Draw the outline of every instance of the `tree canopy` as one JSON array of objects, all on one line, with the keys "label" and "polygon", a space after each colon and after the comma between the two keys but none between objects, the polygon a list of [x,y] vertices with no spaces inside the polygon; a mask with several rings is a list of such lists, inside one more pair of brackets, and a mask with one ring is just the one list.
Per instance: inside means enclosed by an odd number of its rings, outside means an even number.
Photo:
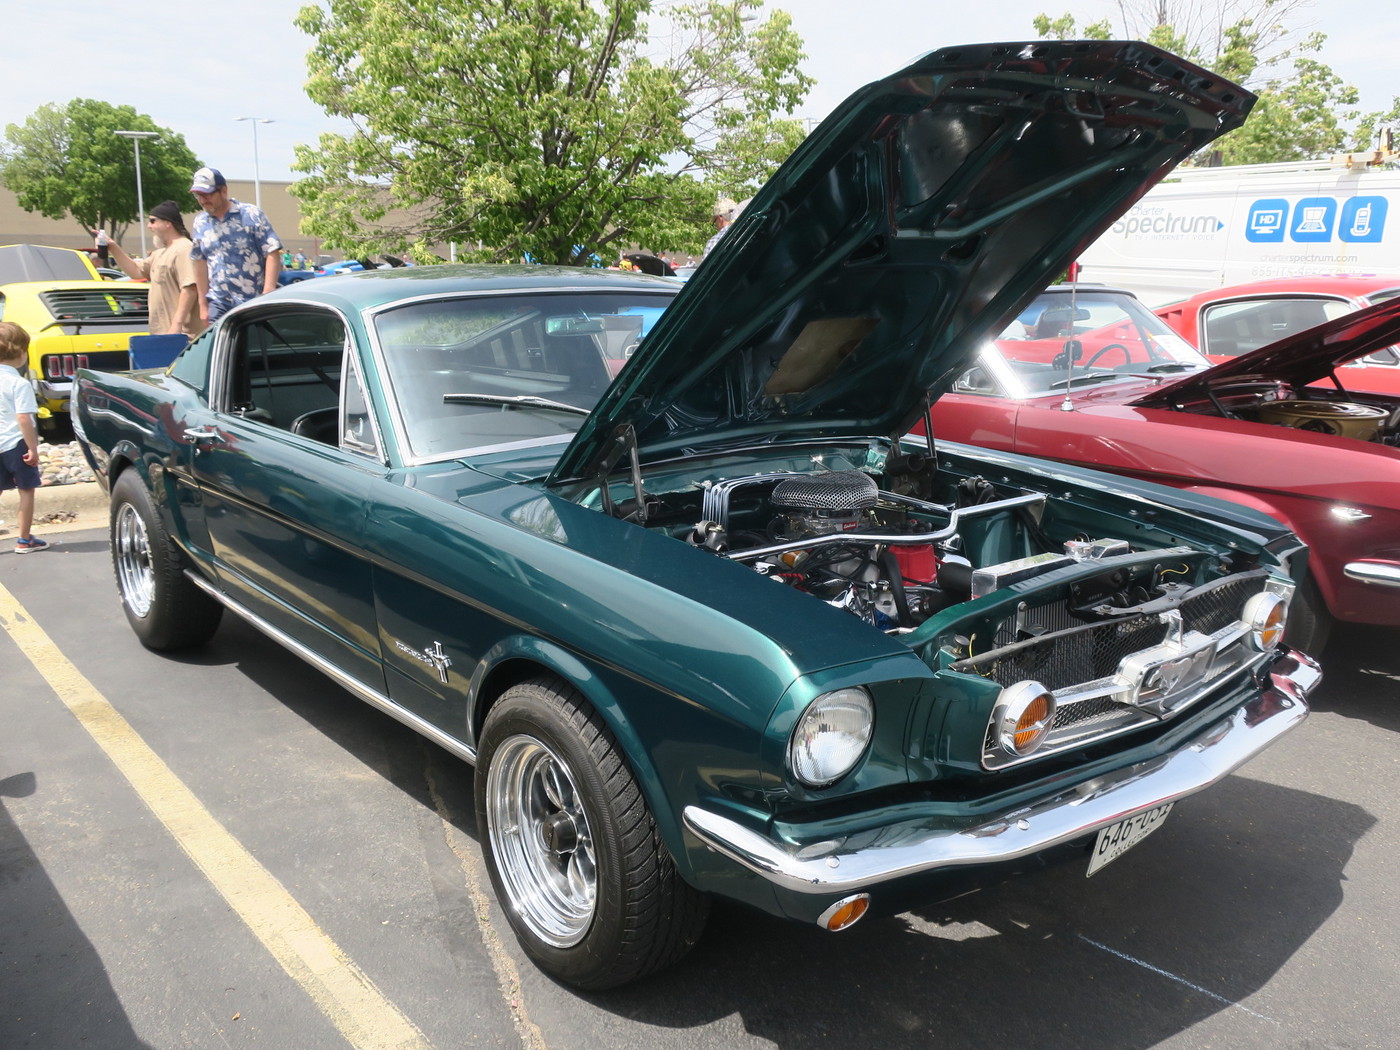
[{"label": "tree canopy", "polygon": [[466,246],[469,257],[569,263],[594,254],[611,258],[629,244],[669,250],[697,249],[711,231],[708,219],[717,196],[748,197],[801,140],[801,123],[788,117],[812,83],[799,69],[801,42],[785,12],[756,17],[761,0],[696,0],[665,5],[648,0],[325,0],[300,11],[296,24],[316,41],[308,57],[308,95],[331,115],[348,119],[356,130],[298,148],[295,169],[307,175],[291,188],[302,204],[305,230],[346,251],[401,251],[439,241]]},{"label": "tree canopy", "polygon": [[156,132],[159,137],[140,140],[142,195],[147,208],[165,199],[187,200],[191,173],[201,165],[181,135],[159,125],[130,106],[117,106],[91,99],[75,99],[61,106],[52,103],[41,106],[21,125],[8,124],[0,151],[0,180],[15,194],[20,207],[59,221],[71,215],[87,233],[99,225],[121,236],[132,221],[145,221],[138,208],[135,172],[135,153],[132,140],[114,133],[119,130]]},{"label": "tree canopy", "polygon": [[[1376,126],[1400,116],[1400,98],[1389,114],[1358,112],[1358,92],[1318,57],[1327,38],[1321,33],[1299,34],[1294,23],[1310,0],[1118,0],[1122,36],[1144,39],[1187,58],[1256,92],[1260,98],[1243,127],[1218,140],[1210,149],[1213,162],[1236,164],[1315,159],[1346,149],[1369,149]],[[1032,23],[1042,37],[1107,39],[1116,29],[1109,19],[1079,26],[1071,13],[1054,18],[1041,13]]]}]

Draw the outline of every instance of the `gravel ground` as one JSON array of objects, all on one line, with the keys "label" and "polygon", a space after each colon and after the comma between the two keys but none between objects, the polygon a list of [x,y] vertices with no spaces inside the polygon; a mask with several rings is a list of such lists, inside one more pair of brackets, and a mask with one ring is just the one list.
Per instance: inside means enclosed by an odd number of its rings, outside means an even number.
[{"label": "gravel ground", "polygon": [[81,452],[77,441],[54,445],[40,442],[40,466],[43,486],[62,485],[83,482],[93,482],[95,478]]}]

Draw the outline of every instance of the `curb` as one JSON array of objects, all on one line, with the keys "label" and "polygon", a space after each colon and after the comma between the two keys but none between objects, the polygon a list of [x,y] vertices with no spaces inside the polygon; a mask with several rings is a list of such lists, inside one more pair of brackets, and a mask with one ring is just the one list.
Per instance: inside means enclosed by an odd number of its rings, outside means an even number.
[{"label": "curb", "polygon": [[[43,486],[35,489],[35,531],[45,533],[93,528],[106,528],[108,520],[108,497],[96,481]],[[8,491],[0,497],[0,534],[13,530],[17,513],[16,496]]]}]

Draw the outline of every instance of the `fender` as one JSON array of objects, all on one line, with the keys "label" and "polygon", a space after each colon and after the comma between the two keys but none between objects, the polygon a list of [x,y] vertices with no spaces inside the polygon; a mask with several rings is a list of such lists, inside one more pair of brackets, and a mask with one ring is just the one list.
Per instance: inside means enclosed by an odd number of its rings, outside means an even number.
[{"label": "fender", "polygon": [[[553,674],[579,691],[604,721],[620,744],[667,846],[676,862],[684,867],[686,855],[681,824],[674,818],[680,808],[674,805],[651,759],[650,752],[630,721],[614,690],[596,671],[593,666],[559,644],[529,634],[519,633],[503,638],[483,655],[472,674],[467,691],[467,728],[475,751],[490,704],[511,684],[533,674],[521,674],[523,663]],[[659,695],[665,691],[644,683]]]},{"label": "fender", "polygon": [[[1205,485],[1181,486],[1182,490],[1213,497],[1251,508],[1273,518],[1295,533],[1305,543],[1309,542],[1286,512],[1256,493]],[[1330,576],[1319,561],[1308,558],[1309,575],[1317,586],[1328,609],[1335,609],[1337,600],[1337,581]]]}]

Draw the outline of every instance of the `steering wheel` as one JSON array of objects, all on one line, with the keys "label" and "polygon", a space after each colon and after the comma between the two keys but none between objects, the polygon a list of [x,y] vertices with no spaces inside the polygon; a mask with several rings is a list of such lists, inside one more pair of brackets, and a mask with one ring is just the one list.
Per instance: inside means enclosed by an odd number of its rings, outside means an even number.
[{"label": "steering wheel", "polygon": [[1121,351],[1125,359],[1124,363],[1129,365],[1132,361],[1132,352],[1126,345],[1119,343],[1110,343],[1102,347],[1093,353],[1084,364],[1085,369],[1093,366],[1096,361],[1105,354],[1111,351],[1116,350]]}]

